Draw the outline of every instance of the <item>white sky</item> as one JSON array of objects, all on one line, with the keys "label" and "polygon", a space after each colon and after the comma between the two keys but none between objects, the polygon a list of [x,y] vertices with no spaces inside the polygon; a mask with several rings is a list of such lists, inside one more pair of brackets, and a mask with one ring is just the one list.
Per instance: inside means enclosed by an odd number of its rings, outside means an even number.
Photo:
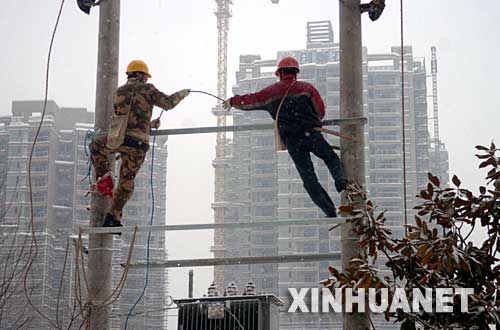
[{"label": "white sky", "polygon": [[[493,138],[500,144],[500,133],[498,129],[500,101],[498,96],[500,71],[497,59],[500,49],[498,38],[500,27],[500,2],[496,0],[405,0],[405,44],[412,45],[416,56],[426,57],[430,72],[430,46],[435,45],[438,51],[440,126],[440,134],[450,153],[450,173],[459,175],[465,186],[472,187],[481,184],[484,173],[478,171],[473,146],[477,144],[488,144]],[[125,81],[125,66],[132,59],[142,59],[148,63],[153,76],[151,82],[168,94],[183,88],[198,89],[216,93],[217,35],[214,1],[192,0],[175,1],[157,0],[123,0],[121,17],[120,84]],[[60,2],[55,0],[2,1],[0,13],[0,29],[3,33],[0,60],[2,71],[0,82],[0,115],[10,115],[12,100],[43,99],[47,49]],[[305,48],[307,22],[314,20],[331,20],[338,40],[338,0],[281,0],[277,6],[269,0],[235,0],[230,25],[228,59],[229,92],[234,82],[240,54],[259,54],[264,58],[274,58],[278,50]],[[79,11],[74,0],[68,0],[65,5],[53,52],[49,96],[60,106],[86,107],[94,111],[96,78],[98,10],[92,10],[90,17]],[[210,204],[213,200],[213,170],[210,164],[214,157],[215,135],[171,137],[169,143],[168,198],[168,223],[208,222],[213,218]],[[399,45],[399,0],[386,0],[387,6],[382,17],[374,23],[363,17],[363,40],[370,53],[389,51],[391,45]],[[192,94],[175,109],[163,116],[162,128],[202,126],[212,126],[217,123],[211,113],[215,100],[200,94]],[[211,234],[205,231],[191,234],[175,234],[168,237],[168,247],[171,258],[210,257]],[[187,295],[187,269],[170,272],[171,292],[177,298]],[[209,268],[195,269],[195,294],[200,295],[206,290],[212,275]]]}]

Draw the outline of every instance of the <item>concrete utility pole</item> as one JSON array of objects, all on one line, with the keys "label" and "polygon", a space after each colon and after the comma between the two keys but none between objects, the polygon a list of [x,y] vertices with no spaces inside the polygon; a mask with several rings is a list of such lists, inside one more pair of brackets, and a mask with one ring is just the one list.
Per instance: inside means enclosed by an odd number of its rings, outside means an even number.
[{"label": "concrete utility pole", "polygon": [[[360,0],[339,0],[340,48],[340,119],[356,117],[363,117],[363,84],[361,23]],[[365,168],[364,143],[357,143],[341,138],[341,157],[349,180],[357,181],[364,189],[365,185]],[[360,251],[357,243],[358,237],[353,233],[351,224],[347,222],[342,228],[341,236],[342,252],[342,266],[345,271],[351,259],[359,256]],[[344,330],[369,330],[369,325],[368,313],[343,313]],[[341,124],[341,133],[352,135],[354,139],[364,141],[364,125],[360,122],[356,124]],[[346,204],[346,193],[342,194],[342,203]],[[361,199],[358,203],[364,203]]]},{"label": "concrete utility pole", "polygon": [[[96,91],[95,119],[94,130],[108,131],[113,107],[112,95],[117,86],[118,81],[119,38],[120,16],[120,0],[100,2],[99,25],[98,54],[98,61]],[[112,257],[113,235],[107,234],[89,234],[89,243],[88,271],[89,287],[88,300],[91,304],[89,320],[91,330],[103,330],[110,329],[110,322],[111,306],[105,306],[101,303],[111,295],[112,279]],[[91,203],[91,211],[90,226],[102,226],[104,216],[110,205],[109,198],[96,194],[92,194]]]}]

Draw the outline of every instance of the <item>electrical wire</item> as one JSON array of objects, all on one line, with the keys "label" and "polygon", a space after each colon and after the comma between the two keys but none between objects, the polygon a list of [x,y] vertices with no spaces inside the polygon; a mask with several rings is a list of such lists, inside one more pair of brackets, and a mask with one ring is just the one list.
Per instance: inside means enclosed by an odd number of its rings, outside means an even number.
[{"label": "electrical wire", "polygon": [[245,329],[241,323],[240,322],[238,318],[227,308],[223,305],[222,305],[225,311],[229,313],[237,323],[239,327],[243,330],[245,330]]},{"label": "electrical wire", "polygon": [[211,93],[203,91],[197,90],[191,90],[190,93],[198,93],[205,94],[217,99],[222,102],[226,101],[225,100]]},{"label": "electrical wire", "polygon": [[[147,288],[148,282],[150,262],[150,247],[151,231],[149,231],[148,236],[147,242],[146,259],[146,266],[145,279],[144,286],[139,296],[133,305],[130,309],[127,315],[124,328],[126,330],[128,329],[128,322],[133,312],[137,305],[143,297]],[[156,140],[157,135],[155,134],[153,137],[152,148],[151,152],[150,175],[151,202],[151,207],[150,226],[154,225],[153,224],[155,203],[154,190],[153,180],[154,168],[154,160]],[[157,120],[159,120],[164,111],[163,108]],[[159,128],[155,128],[156,130]]]},{"label": "electrical wire", "polygon": [[85,153],[87,157],[87,171],[85,177],[79,182],[83,183],[87,178],[90,186],[92,184],[91,180],[92,174],[92,164],[90,150],[89,152],[87,142],[92,140],[93,136],[93,132],[92,130],[88,130],[85,135],[84,141],[84,145],[83,145]]},{"label": "electrical wire", "polygon": [[47,107],[49,82],[50,63],[53,45],[57,29],[65,0],[61,0],[61,2],[54,28],[52,34],[49,47],[47,60],[45,80],[45,88],[44,103],[39,125],[38,126],[34,138],[30,153],[28,165],[28,175],[30,204],[30,222],[29,227],[31,227],[32,241],[29,255],[23,279],[23,286],[26,299],[29,304],[38,314],[49,322],[53,327],[58,328],[56,324],[47,316],[36,307],[31,300],[29,293],[28,295],[27,279],[34,261],[38,254],[38,245],[35,232],[33,204],[33,196],[31,172],[33,154],[44,119]]},{"label": "electrical wire", "polygon": [[400,27],[401,47],[400,51],[401,57],[401,79],[402,111],[402,142],[403,164],[403,193],[404,213],[405,235],[406,237],[408,234],[408,229],[407,200],[407,183],[406,160],[406,145],[405,122],[405,104],[404,67],[404,19],[403,4],[403,0],[400,0]]}]

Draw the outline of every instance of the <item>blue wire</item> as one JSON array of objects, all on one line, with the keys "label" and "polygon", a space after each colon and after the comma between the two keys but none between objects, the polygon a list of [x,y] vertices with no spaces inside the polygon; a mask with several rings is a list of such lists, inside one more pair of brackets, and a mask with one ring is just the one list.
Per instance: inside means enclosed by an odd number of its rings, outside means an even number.
[{"label": "blue wire", "polygon": [[85,133],[84,146],[84,150],[87,157],[89,156],[89,154],[87,150],[87,141],[90,136],[91,134],[92,136],[92,132],[91,130],[87,130],[86,135]]},{"label": "blue wire", "polygon": [[87,140],[93,135],[93,131],[89,130],[88,130],[85,135],[84,144],[84,150],[87,157],[88,157],[87,162],[87,171],[86,176],[80,181],[82,182],[86,180],[88,177],[89,181],[89,184],[92,184],[91,180],[92,166],[91,160],[91,156],[87,150]]},{"label": "blue wire", "polygon": [[[149,231],[147,243],[147,261],[146,266],[145,281],[143,289],[140,295],[134,304],[129,311],[126,320],[124,329],[127,330],[128,324],[129,319],[133,311],[144,295],[148,284],[149,269],[150,263],[150,245],[151,231]],[[152,226],[153,222],[155,201],[154,197],[153,180],[154,161],[155,147],[156,135],[154,135],[153,140],[151,155],[150,176],[150,183],[152,199],[152,207],[150,221],[150,226]]]}]

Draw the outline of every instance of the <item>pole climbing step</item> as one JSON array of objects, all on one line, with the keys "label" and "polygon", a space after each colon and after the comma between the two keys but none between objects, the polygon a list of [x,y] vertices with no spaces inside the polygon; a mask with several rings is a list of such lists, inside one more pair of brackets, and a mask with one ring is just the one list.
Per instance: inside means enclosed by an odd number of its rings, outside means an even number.
[{"label": "pole climbing step", "polygon": [[82,233],[93,234],[128,233],[133,233],[137,227],[137,232],[179,231],[196,230],[229,229],[252,228],[262,226],[267,226],[314,225],[323,225],[342,224],[346,222],[348,218],[336,217],[338,218],[299,219],[283,220],[274,220],[254,222],[242,222],[218,224],[214,223],[196,224],[168,225],[138,226],[112,227],[91,227],[87,226],[79,227],[82,231]]}]

